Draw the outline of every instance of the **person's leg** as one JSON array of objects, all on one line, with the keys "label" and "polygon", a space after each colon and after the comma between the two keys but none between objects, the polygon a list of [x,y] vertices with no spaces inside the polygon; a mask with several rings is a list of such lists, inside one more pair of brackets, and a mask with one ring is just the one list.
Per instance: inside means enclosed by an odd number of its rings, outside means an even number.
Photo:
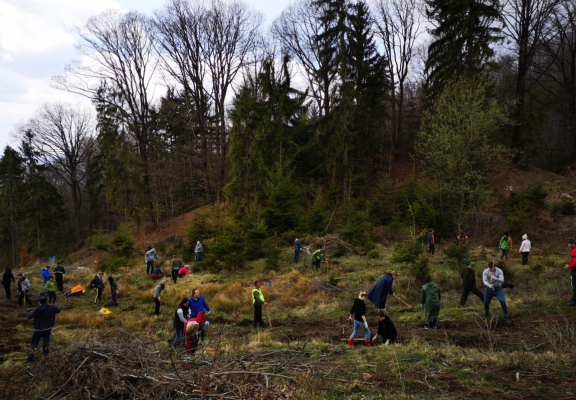
[{"label": "person's leg", "polygon": [[359,327],[361,323],[355,320],[354,321],[354,325],[352,334],[350,335],[350,339],[354,339],[356,337]]},{"label": "person's leg", "polygon": [[488,287],[486,287],[484,291],[484,300],[483,298],[485,311],[486,316],[490,315],[489,314],[489,308],[490,302],[494,294],[494,291]]},{"label": "person's leg", "polygon": [[64,291],[63,286],[63,278],[59,275],[57,275],[56,279],[57,289],[59,292],[63,292]]},{"label": "person's leg", "polygon": [[385,310],[386,305],[387,297],[385,297],[380,304],[378,308],[382,310]]},{"label": "person's leg", "polygon": [[25,305],[26,303],[27,302],[29,306],[32,305],[31,301],[28,295],[28,290],[27,290],[23,293],[25,293]]},{"label": "person's leg", "polygon": [[171,276],[172,274],[172,279],[175,284],[177,283],[177,280],[178,270],[172,269]]},{"label": "person's leg", "polygon": [[206,332],[208,327],[209,327],[209,321],[206,321],[203,325],[201,332],[201,340],[204,341]]},{"label": "person's leg", "polygon": [[505,250],[505,258],[507,262],[508,260],[508,256],[509,250]]},{"label": "person's leg", "polygon": [[40,332],[34,331],[31,339],[30,352],[27,361],[31,361],[34,360],[34,352],[41,338],[42,337]]},{"label": "person's leg", "polygon": [[295,251],[294,260],[295,263],[298,263],[299,259],[300,252],[299,251]]},{"label": "person's leg", "polygon": [[371,337],[371,334],[369,329],[363,324],[362,323],[362,328],[364,331],[365,341],[370,341]]},{"label": "person's leg", "polygon": [[114,304],[115,305],[117,305],[117,300],[115,291],[111,291],[111,297]]},{"label": "person's leg", "polygon": [[576,270],[571,270],[571,285],[573,293],[572,300],[572,302],[576,302]]},{"label": "person's leg", "polygon": [[508,310],[505,298],[504,292],[502,288],[503,287],[495,287],[494,291],[495,293],[494,294],[497,298],[500,303],[505,317],[508,317]]},{"label": "person's leg", "polygon": [[263,325],[262,316],[262,305],[260,304],[254,304],[254,327],[256,327],[259,325]]},{"label": "person's leg", "polygon": [[467,300],[470,290],[468,289],[463,288],[462,293],[460,300],[460,306],[463,307],[466,305]]},{"label": "person's leg", "polygon": [[49,304],[54,304],[56,300],[56,297],[55,292],[49,291],[48,290]]},{"label": "person's leg", "polygon": [[154,298],[155,304],[155,315],[159,315],[160,313],[160,301],[156,298]]},{"label": "person's leg", "polygon": [[43,332],[42,333],[41,337],[42,335],[43,346],[42,351],[44,356],[47,356],[49,353],[49,348],[51,333],[51,329]]},{"label": "person's leg", "polygon": [[20,292],[20,293],[18,297],[18,307],[22,307],[22,302],[24,299],[24,291]]}]

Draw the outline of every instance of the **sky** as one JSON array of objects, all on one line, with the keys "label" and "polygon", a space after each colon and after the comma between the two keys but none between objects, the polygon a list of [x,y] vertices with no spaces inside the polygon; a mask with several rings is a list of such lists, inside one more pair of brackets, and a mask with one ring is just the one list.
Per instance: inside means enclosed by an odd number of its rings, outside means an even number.
[{"label": "sky", "polygon": [[[78,39],[74,32],[74,27],[84,25],[89,18],[109,9],[117,9],[125,11],[135,10],[150,16],[156,10],[161,9],[167,0],[0,0],[0,153],[6,145],[18,147],[18,141],[15,137],[16,127],[34,116],[37,109],[43,104],[53,102],[61,102],[90,105],[86,99],[51,87],[50,80],[54,76],[63,74],[65,66],[79,57],[76,52],[74,46]],[[250,6],[264,15],[265,26],[269,26],[293,0],[243,0]]]}]

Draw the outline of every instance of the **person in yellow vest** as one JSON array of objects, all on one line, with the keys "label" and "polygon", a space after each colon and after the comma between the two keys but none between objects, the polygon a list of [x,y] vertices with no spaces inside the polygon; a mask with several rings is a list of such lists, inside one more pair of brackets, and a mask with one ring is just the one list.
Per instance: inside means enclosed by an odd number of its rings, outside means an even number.
[{"label": "person in yellow vest", "polygon": [[265,326],[262,317],[262,305],[267,306],[268,303],[265,300],[262,292],[260,288],[262,284],[258,281],[254,281],[254,288],[252,291],[252,296],[254,311],[254,327],[260,326],[263,327]]}]

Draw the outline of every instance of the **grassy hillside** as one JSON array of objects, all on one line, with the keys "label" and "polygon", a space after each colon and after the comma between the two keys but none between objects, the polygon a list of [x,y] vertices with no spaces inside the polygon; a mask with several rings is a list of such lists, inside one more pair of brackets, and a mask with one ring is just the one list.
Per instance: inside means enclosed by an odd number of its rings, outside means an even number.
[{"label": "grassy hillside", "polygon": [[[460,284],[456,265],[442,254],[442,246],[429,260],[432,277],[442,289],[442,306],[438,330],[424,330],[424,313],[418,306],[411,311],[394,299],[388,301],[388,313],[399,331],[399,344],[392,346],[347,346],[346,341],[353,328],[346,319],[353,300],[359,291],[369,289],[384,272],[394,269],[400,274],[394,285],[397,294],[416,307],[419,300],[419,285],[410,274],[408,266],[390,263],[392,247],[377,246],[380,256],[375,258],[349,255],[333,260],[338,262],[319,272],[308,270],[308,255],[297,265],[293,265],[291,248],[282,249],[279,268],[270,271],[260,259],[243,270],[214,273],[198,272],[174,285],[168,278],[160,317],[154,317],[153,289],[157,283],[144,275],[145,265],[124,268],[114,274],[120,285],[119,308],[110,307],[112,315],[96,315],[101,306],[111,306],[109,288],[104,289],[103,304],[95,305],[93,291],[65,301],[59,296],[56,304],[63,308],[54,331],[50,358],[24,365],[32,326],[25,316],[29,309],[18,309],[15,299],[0,302],[2,323],[0,328],[2,373],[6,378],[0,391],[12,398],[47,398],[66,382],[70,393],[82,393],[81,371],[108,361],[96,355],[77,370],[84,357],[77,357],[77,348],[118,342],[118,332],[133,335],[146,345],[141,356],[166,364],[160,377],[152,366],[143,369],[159,381],[135,386],[124,378],[112,379],[117,370],[108,369],[109,379],[117,383],[99,392],[98,399],[113,392],[112,397],[129,397],[127,387],[138,387],[132,394],[141,390],[156,394],[163,383],[184,372],[188,396],[227,394],[218,371],[260,371],[272,375],[235,374],[236,394],[228,393],[228,398],[380,398],[384,395],[390,398],[539,398],[545,395],[555,398],[573,398],[576,394],[576,364],[575,309],[564,305],[570,298],[569,275],[562,267],[569,254],[550,254],[536,249],[530,263],[542,266],[539,277],[531,273],[530,267],[521,266],[518,253],[513,253],[507,267],[508,280],[515,283],[516,289],[505,291],[513,324],[505,325],[499,304],[494,300],[491,307],[493,318],[485,320],[480,300],[470,297],[466,309],[459,308]],[[190,296],[192,288],[199,288],[212,309],[210,335],[201,350],[190,360],[169,348],[167,340],[173,336],[172,319],[178,300]],[[254,330],[251,326],[252,312],[250,301],[251,281],[261,279],[274,328]],[[66,264],[66,289],[79,282],[87,286],[94,274],[94,260],[88,258]],[[481,274],[493,251],[473,244],[473,254],[470,258],[478,262],[477,277]],[[32,267],[25,270],[32,282],[34,300],[40,290],[40,267]],[[373,335],[376,327],[376,309],[369,305],[368,317]],[[67,398],[62,390],[54,398]],[[76,369],[76,380],[67,381]]]}]

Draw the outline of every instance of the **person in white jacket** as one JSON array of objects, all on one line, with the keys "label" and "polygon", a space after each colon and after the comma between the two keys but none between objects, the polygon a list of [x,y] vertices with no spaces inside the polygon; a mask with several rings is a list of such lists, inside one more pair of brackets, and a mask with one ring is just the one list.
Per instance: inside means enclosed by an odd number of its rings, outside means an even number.
[{"label": "person in white jacket", "polygon": [[531,250],[531,244],[530,239],[529,241],[526,233],[522,237],[523,240],[519,249],[520,254],[521,252],[522,258],[522,265],[527,265],[528,263],[528,257]]}]

